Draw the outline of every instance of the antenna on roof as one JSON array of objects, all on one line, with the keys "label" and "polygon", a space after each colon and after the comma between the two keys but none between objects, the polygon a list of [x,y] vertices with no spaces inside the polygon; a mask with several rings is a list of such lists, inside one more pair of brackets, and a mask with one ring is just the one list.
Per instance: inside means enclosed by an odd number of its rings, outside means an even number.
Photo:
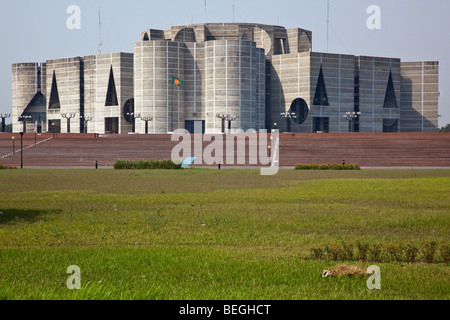
[{"label": "antenna on roof", "polygon": [[233,6],[233,24],[235,21],[235,14],[234,16],[235,10],[235,5],[233,4],[232,8]]},{"label": "antenna on roof", "polygon": [[101,50],[103,44],[102,40],[101,23],[101,8],[99,5],[99,14],[98,18],[100,19],[98,19],[99,25],[99,36],[98,51],[99,56],[102,52],[102,48]]},{"label": "antenna on roof", "polygon": [[330,15],[329,16],[330,10],[330,1],[328,0],[327,3],[327,53],[329,53],[329,21],[330,23],[329,19]]},{"label": "antenna on roof", "polygon": [[205,16],[205,23],[207,23],[207,0],[204,1]]}]

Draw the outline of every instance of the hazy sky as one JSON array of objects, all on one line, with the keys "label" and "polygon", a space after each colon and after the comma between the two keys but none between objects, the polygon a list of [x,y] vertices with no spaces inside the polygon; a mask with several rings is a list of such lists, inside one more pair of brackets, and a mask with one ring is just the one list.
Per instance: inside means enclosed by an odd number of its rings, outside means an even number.
[{"label": "hazy sky", "polygon": [[[100,37],[98,23],[98,10],[101,5],[101,37],[103,41],[102,53],[119,52],[133,52],[133,44],[140,39],[141,32],[150,28],[166,29],[173,25],[208,22],[233,22],[233,5],[235,22],[249,22],[280,25],[290,28],[298,27],[313,31],[313,51],[326,52],[327,16],[327,0],[207,0],[206,14],[203,0],[172,0],[168,1],[116,0],[16,0],[0,2],[1,49],[0,54],[0,113],[10,113],[12,103],[11,94],[11,64],[19,62],[44,62],[49,59],[80,56],[96,54]],[[440,98],[439,102],[440,126],[450,123],[450,38],[448,34],[450,27],[450,0],[330,0],[330,29],[329,52],[336,53],[396,57],[406,61],[436,60],[440,62]],[[65,24],[69,15],[65,12],[70,5],[78,5],[81,10],[81,30],[69,30]],[[378,5],[381,9],[381,30],[369,30],[365,24],[370,15],[365,12],[370,5]]]}]

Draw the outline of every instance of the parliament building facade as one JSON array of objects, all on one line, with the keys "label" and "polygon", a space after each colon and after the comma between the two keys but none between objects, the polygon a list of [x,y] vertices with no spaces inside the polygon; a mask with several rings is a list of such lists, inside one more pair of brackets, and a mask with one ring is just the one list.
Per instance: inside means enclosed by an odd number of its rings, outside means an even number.
[{"label": "parliament building facade", "polygon": [[438,129],[438,62],[404,62],[397,58],[375,57],[312,52],[312,32],[298,28],[288,29],[280,26],[244,23],[208,23],[172,27],[167,30],[149,30],[142,32],[140,41],[134,44],[134,53],[118,53],[49,60],[43,63],[17,63],[12,66],[13,114],[13,132],[39,132],[106,133],[126,134],[131,133],[168,134],[179,128],[193,131],[195,121],[201,121],[204,133],[219,133],[224,131],[223,122],[232,129],[278,129],[282,132],[310,133],[315,132],[432,132]]}]

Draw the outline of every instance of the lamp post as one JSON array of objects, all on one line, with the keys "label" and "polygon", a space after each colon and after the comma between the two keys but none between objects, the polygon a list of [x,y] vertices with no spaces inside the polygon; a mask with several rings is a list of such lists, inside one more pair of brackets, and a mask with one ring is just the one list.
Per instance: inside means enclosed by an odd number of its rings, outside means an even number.
[{"label": "lamp post", "polygon": [[283,119],[284,117],[287,121],[287,132],[291,132],[291,121],[293,121],[298,118],[297,117],[296,113],[290,112],[286,112],[288,113],[282,113],[280,114]]},{"label": "lamp post", "polygon": [[[134,134],[135,130],[135,121],[134,114],[133,112],[129,112],[125,114],[127,115],[125,116],[132,117],[132,131]],[[126,119],[128,122],[129,117],[128,119]]]},{"label": "lamp post", "polygon": [[135,129],[135,123],[136,119],[140,118],[141,116],[140,114],[136,114],[132,112],[130,113],[126,113],[126,114],[128,117],[132,117],[132,131],[134,134],[136,130]]},{"label": "lamp post", "polygon": [[53,139],[55,138],[55,122],[53,122],[51,123],[52,127]]},{"label": "lamp post", "polygon": [[360,117],[362,113],[360,112],[347,112],[344,114],[344,118],[348,121],[349,121],[349,131],[350,133],[353,132],[353,126],[355,119],[360,118]]},{"label": "lamp post", "polygon": [[21,169],[23,169],[23,138],[24,132],[22,132],[20,133],[21,139]]},{"label": "lamp post", "polygon": [[138,119],[142,116],[139,114],[134,114],[133,117],[133,130],[134,134],[136,130],[136,124],[135,126],[136,122],[136,119]]},{"label": "lamp post", "polygon": [[143,116],[142,115],[141,120],[145,122],[145,134],[148,134],[148,122],[153,120],[153,117],[149,116]]},{"label": "lamp post", "polygon": [[1,131],[2,132],[4,133],[6,130],[6,128],[5,119],[10,117],[12,115],[8,114],[1,114],[0,112],[0,116],[2,120]]},{"label": "lamp post", "polygon": [[67,120],[67,133],[70,133],[70,120],[74,118],[75,118],[76,114],[74,113],[63,113],[61,114],[62,118],[68,119]]},{"label": "lamp post", "polygon": [[12,139],[13,149],[13,154],[15,154],[15,138],[16,140],[15,136],[11,136],[13,137],[10,139]]},{"label": "lamp post", "polygon": [[23,115],[19,117],[19,121],[22,121],[23,123],[23,132],[26,133],[26,122],[30,120],[31,120],[32,116],[29,116]]},{"label": "lamp post", "polygon": [[236,121],[237,117],[233,116],[227,115],[227,119],[226,119],[228,122],[228,128],[230,134],[231,131],[231,125],[233,121]]},{"label": "lamp post", "polygon": [[84,133],[88,133],[88,122],[93,120],[93,117],[92,116],[88,116],[82,115],[81,118],[84,119]]},{"label": "lamp post", "polygon": [[221,126],[222,128],[222,133],[225,133],[225,123],[227,120],[228,124],[228,130],[231,130],[231,123],[237,119],[237,117],[229,115],[230,114],[217,114],[217,118],[220,118],[222,122]]},{"label": "lamp post", "polygon": [[222,114],[217,114],[217,118],[220,118],[222,122],[221,123],[222,133],[225,133],[225,125],[226,115]]}]

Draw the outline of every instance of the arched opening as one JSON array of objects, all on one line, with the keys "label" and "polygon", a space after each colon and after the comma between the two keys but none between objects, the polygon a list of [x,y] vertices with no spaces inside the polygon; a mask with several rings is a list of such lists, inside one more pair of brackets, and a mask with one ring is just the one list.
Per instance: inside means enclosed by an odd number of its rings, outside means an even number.
[{"label": "arched opening", "polygon": [[398,132],[398,119],[383,119],[383,132],[388,133]]},{"label": "arched opening", "polygon": [[311,39],[309,34],[305,32],[302,32],[300,36],[299,42],[300,52],[307,52],[311,51],[312,45]]},{"label": "arched opening", "polygon": [[261,48],[265,50],[265,54],[266,56],[270,54],[272,54],[272,39],[268,33],[265,30],[258,27],[254,27],[256,28],[253,28],[253,40],[258,48]]},{"label": "arched opening", "polygon": [[134,98],[127,100],[123,108],[123,114],[125,121],[132,124],[134,121]]},{"label": "arched opening", "polygon": [[149,41],[149,34],[147,33],[145,33],[143,37],[143,41]]},{"label": "arched opening", "polygon": [[181,42],[196,42],[196,38],[194,29],[192,28],[184,28],[180,30],[175,37],[174,41]]},{"label": "arched opening", "polygon": [[135,124],[137,115],[135,113],[134,98],[130,98],[132,99],[127,100],[124,105],[123,108],[123,116],[126,122],[130,124],[132,124],[132,131],[134,134],[135,130]]}]

